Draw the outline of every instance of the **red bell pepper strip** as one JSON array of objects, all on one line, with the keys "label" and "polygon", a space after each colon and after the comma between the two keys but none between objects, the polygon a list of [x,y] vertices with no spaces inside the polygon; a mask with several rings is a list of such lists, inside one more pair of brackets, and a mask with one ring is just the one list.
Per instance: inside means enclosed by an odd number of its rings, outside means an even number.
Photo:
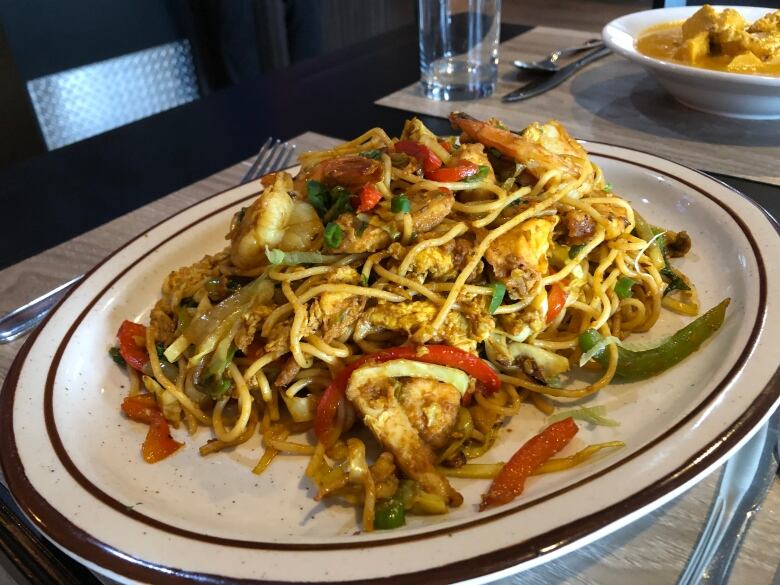
[{"label": "red bell pepper strip", "polygon": [[128,417],[135,421],[149,424],[149,429],[142,447],[142,453],[145,460],[149,463],[155,463],[167,457],[184,445],[171,437],[168,422],[158,408],[155,398],[149,394],[144,395],[129,396],[122,402],[122,409]]},{"label": "red bell pepper strip", "polygon": [[438,182],[457,182],[474,175],[479,172],[479,166],[469,161],[463,160],[452,167],[442,167],[425,174],[426,178]]},{"label": "red bell pepper strip", "polygon": [[504,466],[494,479],[487,493],[483,495],[480,510],[510,502],[522,493],[526,478],[537,468],[552,457],[571,441],[578,431],[578,427],[571,416],[558,422],[552,424],[526,442],[512,457]]},{"label": "red bell pepper strip", "polygon": [[145,347],[146,326],[126,320],[121,325],[117,333],[120,354],[127,364],[140,372],[144,365],[149,361],[149,357]]},{"label": "red bell pepper strip", "polygon": [[548,309],[546,317],[546,322],[551,323],[564,308],[567,296],[563,288],[560,284],[556,283],[552,285],[548,295]]},{"label": "red bell pepper strip", "polygon": [[441,167],[443,163],[440,158],[427,147],[417,142],[409,140],[398,141],[394,146],[395,151],[407,154],[417,159],[420,163],[426,176],[431,172]]},{"label": "red bell pepper strip", "polygon": [[359,192],[358,196],[359,198],[359,202],[356,210],[360,213],[368,211],[376,206],[382,200],[382,194],[373,184],[366,184]]},{"label": "red bell pepper strip", "polygon": [[475,378],[480,382],[485,393],[492,393],[500,389],[500,380],[497,373],[482,359],[458,348],[444,345],[428,345],[420,347],[406,346],[387,349],[377,353],[362,356],[344,368],[335,376],[318,403],[315,421],[315,433],[320,441],[328,445],[336,438],[332,436],[333,424],[339,404],[344,396],[350,376],[359,367],[369,362],[378,364],[397,359],[407,359],[453,367],[461,370]]}]

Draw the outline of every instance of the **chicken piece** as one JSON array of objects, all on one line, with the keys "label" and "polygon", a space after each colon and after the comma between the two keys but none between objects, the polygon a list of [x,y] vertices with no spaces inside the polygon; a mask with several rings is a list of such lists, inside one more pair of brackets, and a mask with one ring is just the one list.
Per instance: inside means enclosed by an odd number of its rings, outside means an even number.
[{"label": "chicken piece", "polygon": [[409,196],[411,207],[411,213],[414,232],[419,234],[429,231],[440,224],[447,216],[450,212],[455,201],[454,195],[451,192],[438,190],[439,189],[426,192],[419,192]]},{"label": "chicken piece", "polygon": [[435,448],[442,448],[447,442],[456,422],[461,396],[457,389],[450,384],[427,379],[415,378],[410,378],[404,381],[400,389],[396,391],[395,397],[403,408],[409,420],[424,442]]},{"label": "chicken piece", "polygon": [[174,341],[174,334],[177,323],[172,317],[173,312],[166,299],[159,299],[152,310],[150,316],[150,325],[155,333],[155,340],[162,343],[166,346]]},{"label": "chicken piece", "polygon": [[769,13],[757,20],[748,28],[748,32],[753,33],[780,34],[780,10]]},{"label": "chicken piece", "polygon": [[587,242],[594,233],[596,225],[592,217],[588,214],[580,210],[575,210],[565,213],[566,243],[570,245],[579,245]]},{"label": "chicken piece", "polygon": [[177,307],[181,299],[192,295],[206,280],[220,276],[219,264],[227,260],[227,253],[223,252],[215,255],[207,255],[197,262],[189,266],[183,267],[169,273],[163,282],[162,289],[163,295],[168,301],[171,308]]},{"label": "chicken piece", "polygon": [[[459,506],[462,502],[462,497],[436,469],[434,455],[432,449],[421,437],[407,415],[406,410],[396,397],[399,392],[403,394],[406,383],[388,378],[381,378],[360,386],[350,383],[346,391],[347,398],[357,409],[363,417],[364,424],[370,429],[382,446],[393,454],[396,463],[407,476],[417,481],[424,491],[438,495],[444,499],[450,506]],[[423,418],[419,418],[418,424],[423,423]]]},{"label": "chicken piece", "polygon": [[613,205],[605,203],[594,203],[593,208],[601,214],[607,221],[605,239],[608,240],[614,239],[625,233],[626,229],[630,224],[626,209],[619,205]]},{"label": "chicken piece", "polygon": [[[312,304],[310,310],[310,323],[321,323],[323,341],[329,342],[340,337],[352,327],[359,317],[366,303],[366,297],[346,293],[326,292],[319,295]],[[357,285],[360,280],[360,276],[354,268],[347,266],[340,266],[334,268],[328,279],[328,284],[346,284]]]},{"label": "chicken piece", "polygon": [[485,257],[492,267],[496,277],[506,285],[508,294],[514,299],[523,299],[538,292],[542,275],[546,274],[548,269],[547,252],[551,244],[552,232],[558,221],[558,216],[547,216],[530,219],[515,227],[495,240],[485,253]]},{"label": "chicken piece", "polygon": [[[382,213],[374,213],[366,220],[353,213],[344,213],[334,222],[342,229],[342,241],[333,251],[339,253],[355,253],[374,252],[387,248],[400,234],[401,225],[396,223],[396,215],[389,212]],[[418,234],[429,231],[441,223],[450,212],[455,200],[452,193],[438,190],[409,195],[413,231]]]},{"label": "chicken piece", "polygon": [[301,368],[293,356],[290,356],[287,360],[274,381],[274,386],[278,388],[286,388],[294,379],[296,375],[300,372]]},{"label": "chicken piece", "polygon": [[684,41],[692,38],[702,33],[708,33],[717,28],[719,20],[719,13],[711,6],[706,4],[682,23],[682,33]]},{"label": "chicken piece", "polygon": [[235,266],[246,269],[262,266],[267,263],[265,252],[266,248],[276,248],[286,251],[302,251],[319,249],[322,243],[324,228],[316,210],[309,203],[291,198],[288,192],[293,190],[292,178],[288,173],[278,172],[272,186],[265,189],[250,207],[242,211],[234,221],[234,225],[227,237],[231,238],[230,257]]},{"label": "chicken piece", "polygon": [[398,232],[394,225],[390,226],[385,226],[383,221],[377,216],[373,216],[369,222],[359,219],[355,213],[342,213],[334,223],[341,228],[342,236],[341,244],[332,250],[336,253],[346,253],[351,254],[356,253],[375,252],[386,248],[393,240],[393,234]]},{"label": "chicken piece", "polygon": [[234,342],[241,351],[246,351],[249,346],[253,341],[256,334],[269,314],[273,311],[273,307],[264,303],[262,304],[256,304],[248,311],[242,315],[242,322],[237,331]]},{"label": "chicken piece", "polygon": [[[372,330],[385,330],[403,332],[412,337],[425,335],[439,311],[439,307],[428,300],[422,301],[395,303],[380,301],[376,306],[369,308],[361,318],[357,327]],[[495,323],[484,307],[484,301],[481,305],[473,298],[470,302],[462,302],[464,312],[453,311],[449,312],[442,326],[430,340],[437,343],[445,343],[475,354],[478,343],[482,342],[493,330]]]},{"label": "chicken piece", "polygon": [[[463,113],[453,112],[450,116],[451,123],[473,140],[479,142],[488,147],[495,147],[498,151],[524,165],[531,174],[538,178],[548,171],[555,169],[559,170],[569,177],[576,177],[581,169],[568,158],[552,152],[537,140],[536,131],[532,131],[530,135],[519,135],[493,125],[485,123]],[[563,129],[556,123],[555,131]]]}]

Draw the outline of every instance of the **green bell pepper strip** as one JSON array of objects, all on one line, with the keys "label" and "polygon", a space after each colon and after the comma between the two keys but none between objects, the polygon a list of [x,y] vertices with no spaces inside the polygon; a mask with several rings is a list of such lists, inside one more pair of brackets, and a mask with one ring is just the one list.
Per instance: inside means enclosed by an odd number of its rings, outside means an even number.
[{"label": "green bell pepper strip", "polygon": [[[726,298],[716,306],[677,332],[662,344],[654,348],[642,351],[634,351],[618,346],[618,362],[616,376],[626,380],[642,380],[656,375],[677,364],[699,348],[723,323],[730,298]],[[591,328],[579,335],[579,345],[583,352],[587,352],[597,344],[602,338],[601,334]],[[607,367],[609,359],[607,350],[604,348],[592,357],[602,366]]]},{"label": "green bell pepper strip", "polygon": [[374,528],[379,529],[392,529],[400,527],[405,524],[405,508],[403,503],[400,499],[394,498],[379,500],[375,508]]}]

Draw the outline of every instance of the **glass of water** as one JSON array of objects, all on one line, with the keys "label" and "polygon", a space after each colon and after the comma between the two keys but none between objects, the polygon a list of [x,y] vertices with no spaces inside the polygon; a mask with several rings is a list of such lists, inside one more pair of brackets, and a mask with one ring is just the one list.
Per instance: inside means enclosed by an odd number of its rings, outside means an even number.
[{"label": "glass of water", "polygon": [[421,82],[426,97],[439,100],[465,100],[488,96],[494,91],[497,79],[501,0],[419,0],[419,38]]}]

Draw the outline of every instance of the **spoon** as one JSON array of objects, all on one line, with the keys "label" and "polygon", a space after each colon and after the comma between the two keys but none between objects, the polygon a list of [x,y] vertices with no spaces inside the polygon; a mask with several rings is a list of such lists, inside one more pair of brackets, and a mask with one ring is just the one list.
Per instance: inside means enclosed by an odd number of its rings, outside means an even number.
[{"label": "spoon", "polygon": [[552,53],[545,59],[535,62],[529,62],[521,60],[517,60],[513,61],[514,66],[520,69],[527,71],[541,73],[553,73],[558,70],[557,61],[562,57],[568,56],[583,51],[603,47],[605,43],[600,39],[590,39],[581,45],[557,50]]}]

